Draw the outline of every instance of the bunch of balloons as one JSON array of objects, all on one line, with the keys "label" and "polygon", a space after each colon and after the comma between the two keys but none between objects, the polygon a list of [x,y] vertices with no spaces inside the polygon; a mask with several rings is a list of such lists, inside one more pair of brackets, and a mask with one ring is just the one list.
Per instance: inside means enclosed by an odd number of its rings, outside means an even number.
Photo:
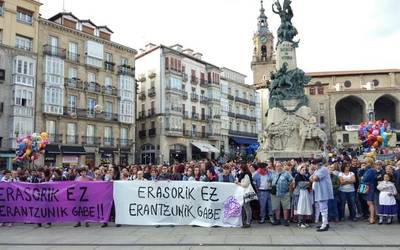
[{"label": "bunch of balloons", "polygon": [[34,133],[31,135],[25,137],[19,138],[17,138],[17,145],[15,162],[22,163],[26,162],[30,162],[38,159],[41,152],[42,154],[48,143],[48,134],[45,132],[39,133]]},{"label": "bunch of balloons", "polygon": [[361,141],[364,148],[368,153],[372,149],[379,149],[384,148],[388,146],[388,142],[392,136],[392,132],[389,121],[384,120],[374,121],[364,122],[360,124],[358,132],[358,136]]}]

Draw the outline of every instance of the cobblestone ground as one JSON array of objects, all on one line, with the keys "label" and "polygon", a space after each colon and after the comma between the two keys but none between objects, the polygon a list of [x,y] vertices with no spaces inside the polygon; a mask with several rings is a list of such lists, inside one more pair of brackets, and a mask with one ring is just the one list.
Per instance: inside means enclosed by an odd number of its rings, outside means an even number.
[{"label": "cobblestone ground", "polygon": [[12,250],[17,249],[69,249],[73,250],[78,249],[90,250],[113,249],[119,250],[132,249],[166,250],[175,249],[287,249],[400,249],[400,224],[386,225],[369,225],[360,222],[358,223],[349,223],[331,224],[330,232],[316,233],[315,228],[299,229],[292,223],[290,227],[253,224],[250,229],[234,228],[206,228],[183,226],[157,228],[153,226],[123,226],[118,228],[111,225],[107,228],[100,228],[99,224],[92,223],[90,227],[73,228],[72,224],[55,225],[50,228],[36,228],[32,225],[17,224],[13,227],[0,227],[0,249]]}]

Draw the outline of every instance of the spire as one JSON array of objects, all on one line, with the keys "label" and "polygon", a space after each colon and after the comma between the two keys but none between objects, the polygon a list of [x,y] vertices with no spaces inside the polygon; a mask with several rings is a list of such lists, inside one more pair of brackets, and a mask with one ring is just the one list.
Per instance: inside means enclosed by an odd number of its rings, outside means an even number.
[{"label": "spire", "polygon": [[265,10],[263,4],[263,0],[261,0],[260,16],[258,18],[258,32],[264,32],[268,31],[268,27],[267,16],[265,14]]}]

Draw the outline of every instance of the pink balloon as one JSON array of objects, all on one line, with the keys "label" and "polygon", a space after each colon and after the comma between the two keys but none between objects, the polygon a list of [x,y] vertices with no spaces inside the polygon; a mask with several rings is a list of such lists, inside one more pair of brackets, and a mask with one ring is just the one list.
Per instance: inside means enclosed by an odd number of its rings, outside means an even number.
[{"label": "pink balloon", "polygon": [[372,133],[373,135],[378,136],[379,134],[379,130],[378,129],[374,129]]}]

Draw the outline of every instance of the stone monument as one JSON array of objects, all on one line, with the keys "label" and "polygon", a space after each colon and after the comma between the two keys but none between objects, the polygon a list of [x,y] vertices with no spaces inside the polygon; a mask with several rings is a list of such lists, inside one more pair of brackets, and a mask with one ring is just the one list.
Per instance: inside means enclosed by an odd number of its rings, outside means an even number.
[{"label": "stone monument", "polygon": [[317,155],[321,155],[325,152],[327,137],[324,131],[317,126],[316,119],[312,114],[311,110],[308,106],[308,100],[304,92],[304,85],[308,84],[310,80],[301,69],[297,68],[296,49],[300,41],[292,41],[298,33],[292,23],[293,13],[291,6],[291,0],[284,0],[283,5],[277,0],[272,7],[274,13],[278,14],[281,19],[281,24],[278,30],[278,41],[276,51],[277,60],[276,65],[276,72],[271,72],[271,80],[268,85],[269,93],[269,108],[267,116],[266,128],[260,141],[260,147],[257,152],[257,159],[264,161],[272,157],[276,159],[307,158],[311,158]]}]

